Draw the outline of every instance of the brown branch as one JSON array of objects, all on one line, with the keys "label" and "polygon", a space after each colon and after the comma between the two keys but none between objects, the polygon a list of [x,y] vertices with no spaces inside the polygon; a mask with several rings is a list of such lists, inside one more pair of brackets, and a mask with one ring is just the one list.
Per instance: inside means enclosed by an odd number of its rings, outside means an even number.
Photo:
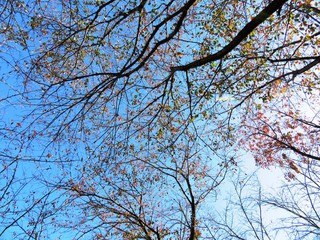
[{"label": "brown branch", "polygon": [[194,61],[185,65],[178,66],[172,67],[172,71],[186,71],[190,69],[196,68],[208,63],[221,59],[238,46],[244,39],[248,37],[251,32],[268,18],[275,12],[283,6],[283,4],[287,2],[287,0],[274,0],[246,25],[237,35],[232,41],[219,51],[215,53]]}]

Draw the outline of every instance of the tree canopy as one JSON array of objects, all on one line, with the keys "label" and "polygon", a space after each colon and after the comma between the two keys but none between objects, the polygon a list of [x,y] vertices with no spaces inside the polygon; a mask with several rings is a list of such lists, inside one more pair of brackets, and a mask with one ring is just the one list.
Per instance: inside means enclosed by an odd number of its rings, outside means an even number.
[{"label": "tree canopy", "polygon": [[[238,170],[244,152],[249,152],[254,156],[256,164],[263,167],[277,166],[284,169],[288,181],[298,181],[299,176],[308,176],[308,169],[317,169],[319,159],[319,83],[320,7],[316,0],[275,0],[220,0],[111,0],[107,1],[93,0],[37,0],[21,1],[7,0],[0,3],[1,116],[0,131],[2,139],[0,166],[1,182],[0,211],[1,221],[0,236],[15,236],[21,239],[43,239],[49,236],[80,239],[216,239],[247,239],[246,232],[238,233],[227,221],[223,224],[213,217],[207,220],[224,180]],[[278,201],[268,199],[269,204],[279,206]],[[255,239],[263,239],[264,235],[254,234]],[[250,225],[252,220],[246,215],[246,222]],[[238,193],[240,208],[244,206]],[[220,229],[228,229],[223,236]],[[316,175],[307,178],[312,182]],[[304,199],[310,194],[305,190]],[[303,235],[296,234],[298,240]]]}]

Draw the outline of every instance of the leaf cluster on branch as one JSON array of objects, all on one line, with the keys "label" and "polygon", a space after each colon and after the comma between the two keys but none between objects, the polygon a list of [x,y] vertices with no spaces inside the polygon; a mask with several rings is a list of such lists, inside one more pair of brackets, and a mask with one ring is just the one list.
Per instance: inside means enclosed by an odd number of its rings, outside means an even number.
[{"label": "leaf cluster on branch", "polygon": [[[236,173],[243,151],[251,151],[258,165],[265,167],[276,165],[288,169],[286,175],[290,181],[312,162],[319,159],[319,99],[319,40],[320,13],[318,1],[276,0],[271,1],[219,0],[89,0],[83,1],[75,0],[61,1],[39,0],[19,1],[7,0],[0,3],[0,67],[2,94],[0,133],[3,143],[0,153],[2,183],[0,201],[1,235],[12,234],[20,238],[40,239],[56,232],[64,237],[102,239],[190,239],[210,238],[217,239],[205,215],[211,208],[220,186],[229,175]],[[236,238],[229,229],[230,239]],[[217,219],[211,219],[213,226]]]}]

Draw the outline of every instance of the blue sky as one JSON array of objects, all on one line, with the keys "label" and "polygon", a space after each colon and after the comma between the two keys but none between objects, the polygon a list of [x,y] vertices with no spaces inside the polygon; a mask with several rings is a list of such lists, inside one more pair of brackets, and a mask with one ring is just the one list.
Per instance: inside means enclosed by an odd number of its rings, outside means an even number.
[{"label": "blue sky", "polygon": [[[49,225],[42,234],[49,236],[49,239],[56,239],[60,234],[64,240],[75,231],[71,228],[69,233],[65,232],[53,234],[55,230],[51,222],[68,222],[69,218],[75,218],[78,222],[77,215],[81,215],[81,205],[86,203],[78,199],[72,210],[64,209],[66,215],[55,215],[52,211],[60,205],[63,209],[64,204],[68,205],[63,184],[74,184],[70,180],[81,181],[96,169],[94,165],[102,164],[113,154],[108,154],[108,149],[103,149],[105,141],[104,137],[112,127],[108,128],[108,124],[104,122],[107,110],[114,113],[120,109],[117,114],[124,116],[126,112],[123,108],[128,107],[134,96],[126,96],[126,103],[115,101],[100,112],[98,123],[89,121],[96,118],[99,111],[93,111],[88,117],[87,121],[76,121],[71,123],[71,131],[67,126],[63,127],[57,139],[53,132],[65,124],[67,120],[71,120],[82,105],[69,112],[65,111],[48,129],[48,122],[54,119],[56,113],[54,107],[59,105],[60,94],[64,97],[61,101],[68,101],[68,96],[74,99],[86,91],[86,87],[77,89],[77,84],[63,88],[52,88],[52,94],[57,94],[44,99],[40,96],[41,85],[25,83],[20,76],[11,71],[15,64],[11,61],[14,57],[22,66],[24,60],[28,58],[36,44],[32,44],[30,49],[14,46],[9,43],[0,54],[0,75],[1,79],[0,88],[0,127],[5,134],[1,136],[1,144],[0,153],[5,155],[7,147],[10,154],[17,158],[1,159],[2,168],[0,171],[3,177],[0,181],[5,186],[12,180],[12,185],[5,190],[4,202],[12,198],[12,202],[7,205],[1,205],[0,211],[6,215],[5,224],[10,224],[16,215],[22,217],[14,227],[5,232],[2,237],[10,239],[10,235],[14,231],[22,234],[24,229],[31,225],[37,226],[37,232],[42,227],[35,224],[43,218]],[[265,191],[273,191],[284,177],[281,170],[258,170],[258,177]],[[167,146],[171,136],[177,136],[172,132],[168,133],[167,137],[162,138],[159,133],[162,128],[170,125],[165,122],[162,126],[156,125],[150,129],[150,135],[155,138],[157,146]],[[192,130],[197,129],[210,144],[214,145],[214,140],[209,136],[211,129],[201,129],[209,121],[205,115],[195,120]],[[240,159],[243,170],[249,175],[258,169],[249,153],[245,153]],[[219,204],[215,204],[216,209],[220,208],[226,203],[223,199],[232,187],[228,179],[218,191]],[[228,154],[223,149],[219,153],[222,157],[210,156],[210,151],[202,152],[205,160],[210,162],[209,167],[214,168],[216,163]],[[152,147],[145,138],[134,142],[125,142],[116,138],[115,143],[136,147],[140,146]],[[150,154],[149,158],[157,165],[161,159],[161,164],[170,166],[170,158],[166,158],[169,154],[160,154],[159,160]],[[220,110],[233,100],[227,95],[216,96]],[[149,100],[149,92],[135,86],[138,100],[142,98]],[[173,117],[168,114],[162,118],[175,125],[179,119],[178,114]],[[27,209],[40,199],[45,203],[33,207],[27,215],[23,215],[23,209]],[[108,63],[116,68],[124,62],[116,57]],[[44,113],[36,105],[44,103],[52,101]],[[177,84],[174,90],[182,92],[181,90],[188,91],[185,83],[183,87]],[[87,183],[93,182],[104,176],[89,176]],[[147,115],[137,119],[137,126],[151,116]],[[89,80],[89,88],[95,85],[100,79],[94,77],[91,83]],[[90,131],[105,127],[102,132],[90,135]],[[183,82],[185,76],[177,74],[176,80]],[[274,212],[270,211],[267,218],[273,219]],[[114,128],[115,131],[119,131],[115,136],[123,134],[122,130]],[[86,162],[91,165],[89,170],[84,168]],[[176,197],[173,190],[168,199]],[[157,67],[159,63],[151,63],[151,67]],[[201,142],[197,147],[200,149],[205,145]],[[5,59],[9,59],[11,66],[7,65]],[[178,108],[181,102],[177,101],[177,105],[170,103]],[[93,64],[91,71],[95,71],[96,64]],[[36,98],[32,99],[24,98],[28,95]],[[94,156],[97,152],[106,156]],[[50,192],[51,187],[60,190]],[[100,101],[98,107],[103,106],[103,100]],[[63,185],[60,186],[50,186],[54,183]],[[25,129],[27,135],[20,136]],[[98,220],[93,220],[91,224],[97,224]],[[183,155],[172,158],[182,159]],[[97,135],[104,140],[96,140]],[[127,172],[135,171],[128,167]],[[49,197],[43,197],[50,191]],[[212,123],[212,128],[219,128]],[[139,154],[146,150],[141,148]],[[207,107],[199,107],[200,111]],[[119,145],[120,152],[124,148]],[[136,82],[140,81],[137,74]],[[112,120],[118,122],[118,117]],[[153,136],[157,131],[158,137]],[[155,78],[157,72],[151,76]],[[57,216],[61,219],[53,220]],[[143,108],[138,105],[136,109]],[[234,154],[231,149],[230,156]],[[183,152],[182,146],[179,153]],[[125,40],[121,44],[126,45]],[[90,61],[90,57],[84,62]],[[163,72],[159,70],[161,77]],[[173,99],[175,93],[171,93]],[[216,142],[220,139],[218,135]],[[31,128],[27,129],[31,123]]]}]

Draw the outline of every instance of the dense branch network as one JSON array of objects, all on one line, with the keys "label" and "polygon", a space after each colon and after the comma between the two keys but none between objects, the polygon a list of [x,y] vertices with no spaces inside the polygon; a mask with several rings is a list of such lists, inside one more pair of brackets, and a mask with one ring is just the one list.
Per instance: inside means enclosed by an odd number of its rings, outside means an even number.
[{"label": "dense branch network", "polygon": [[[125,239],[197,239],[216,236],[221,232],[212,233],[204,213],[225,179],[237,169],[238,149],[252,151],[257,163],[263,166],[278,164],[297,174],[310,159],[319,160],[317,132],[319,128],[317,102],[314,96],[319,90],[319,7],[311,1],[221,1],[175,0],[159,1],[136,0],[84,1],[7,1],[0,2],[0,59],[10,70],[1,72],[3,85],[8,94],[0,99],[9,113],[14,110],[22,111],[20,119],[9,114],[1,119],[0,133],[4,138],[4,147],[0,151],[3,168],[0,172],[5,179],[0,209],[3,219],[0,236],[12,231],[23,237],[39,239],[51,231],[50,226],[79,238],[106,239],[114,237]],[[240,207],[256,238],[266,235],[266,230],[259,232],[246,213],[245,205],[240,201]],[[220,228],[234,238],[245,239],[227,224],[220,224]],[[306,99],[312,101],[309,112],[301,113]],[[32,183],[40,187],[33,190]],[[237,196],[241,200],[240,191]]]}]

